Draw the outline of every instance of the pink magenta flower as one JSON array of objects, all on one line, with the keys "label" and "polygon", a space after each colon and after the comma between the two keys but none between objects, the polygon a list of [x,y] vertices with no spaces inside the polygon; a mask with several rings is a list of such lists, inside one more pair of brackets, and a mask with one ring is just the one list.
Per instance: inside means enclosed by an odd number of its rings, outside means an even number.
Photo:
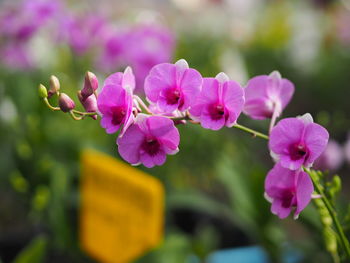
[{"label": "pink magenta flower", "polygon": [[273,158],[278,159],[283,167],[294,170],[300,169],[302,165],[307,167],[311,167],[314,161],[320,156],[327,146],[329,135],[326,129],[320,125],[313,122],[312,116],[309,113],[296,118],[287,118],[280,121],[271,131],[269,142],[269,147]]},{"label": "pink magenta flower", "polygon": [[200,93],[202,82],[202,78],[199,72],[194,69],[190,68],[185,60],[181,59],[174,64],[166,63],[159,64],[153,67],[145,80],[145,92],[147,99],[153,103],[157,104],[158,108],[165,113],[170,113],[176,110],[185,111],[192,105],[196,97]]},{"label": "pink magenta flower", "polygon": [[60,5],[60,1],[48,0],[23,0],[25,1],[18,2],[13,5],[9,5],[3,4],[0,9],[0,32],[2,36],[11,38],[15,41],[25,41],[32,37],[38,30],[48,22],[48,19],[50,19],[59,11]]},{"label": "pink magenta flower", "polygon": [[97,102],[98,108],[102,116],[101,122],[101,126],[106,129],[106,132],[110,134],[117,132],[123,124],[123,128],[120,135],[121,137],[125,131],[132,123],[134,118],[132,113],[133,103],[133,92],[135,85],[135,80],[131,68],[127,67],[124,73],[120,72],[113,74],[106,79],[103,87],[98,97]]},{"label": "pink magenta flower", "polygon": [[312,182],[310,178],[306,172],[299,170],[295,171],[283,168],[278,162],[269,172],[265,180],[265,195],[266,199],[272,203],[271,212],[276,215],[281,219],[285,218],[289,215],[293,208],[295,208],[294,218],[297,219],[300,213],[309,203],[312,197],[312,194],[314,190]]},{"label": "pink magenta flower", "polygon": [[344,155],[342,147],[335,141],[334,140],[330,140],[327,145],[326,149],[325,150],[321,155],[314,163],[314,168],[320,170],[326,170],[335,171],[340,168],[344,160]]},{"label": "pink magenta flower", "polygon": [[143,114],[138,114],[134,124],[127,129],[123,137],[118,138],[117,143],[119,147],[119,152],[122,158],[133,165],[137,165],[141,163],[150,169],[156,165],[161,165],[165,162],[167,153],[168,154],[172,155],[178,152],[178,147],[180,139],[179,133],[171,119],[161,116],[150,116]]},{"label": "pink magenta flower", "polygon": [[275,116],[277,117],[281,115],[282,111],[287,105],[291,99],[294,92],[294,87],[293,83],[286,79],[282,78],[278,71],[274,71],[269,75],[265,75],[257,76],[249,80],[249,81],[245,90],[245,103],[243,111],[244,113],[254,119],[262,119],[271,118],[275,110],[276,111]]},{"label": "pink magenta flower", "polygon": [[133,68],[138,89],[139,92],[143,86],[145,78],[153,66],[161,63],[170,62],[174,52],[175,42],[174,34],[168,29],[156,24],[140,24],[129,28],[122,29],[116,32],[109,32],[103,40],[104,42],[102,55],[98,60],[98,66],[105,70],[109,70],[119,66],[129,65]]},{"label": "pink magenta flower", "polygon": [[107,27],[107,23],[103,17],[99,15],[94,13],[95,14],[70,15],[66,15],[62,17],[62,21],[60,27],[60,35],[63,40],[67,41],[69,45],[76,54],[81,55],[86,54],[91,48],[97,47],[101,44],[104,37],[105,31]]},{"label": "pink magenta flower", "polygon": [[190,109],[191,117],[195,120],[200,121],[202,127],[214,130],[219,130],[224,126],[231,127],[235,124],[242,110],[244,103],[244,90],[237,82],[230,80],[227,75],[223,73],[219,73],[215,78],[204,78],[203,83],[202,90],[198,96],[195,103]]}]

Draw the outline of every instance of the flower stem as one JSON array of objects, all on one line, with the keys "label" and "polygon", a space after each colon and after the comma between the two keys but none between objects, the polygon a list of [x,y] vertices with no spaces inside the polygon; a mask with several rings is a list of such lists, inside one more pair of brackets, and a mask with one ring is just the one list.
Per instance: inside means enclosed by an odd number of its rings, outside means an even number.
[{"label": "flower stem", "polygon": [[76,116],[75,115],[73,111],[72,109],[69,113],[72,118],[77,121],[82,120],[84,118],[84,114],[83,116],[78,116],[80,117]]},{"label": "flower stem", "polygon": [[270,122],[269,129],[269,134],[270,134],[275,124],[277,118],[280,112],[280,108],[278,104],[275,104],[275,105],[272,117]]},{"label": "flower stem", "polygon": [[349,242],[337,217],[336,212],[331,204],[331,203],[326,196],[319,182],[317,175],[317,173],[308,169],[306,169],[306,171],[310,176],[312,180],[315,187],[316,192],[321,195],[321,199],[323,202],[329,213],[332,218],[336,232],[338,233],[339,240],[345,252],[348,259],[350,259],[350,247]]},{"label": "flower stem", "polygon": [[[236,128],[251,134],[254,136],[252,137],[258,137],[266,140],[270,140],[269,139],[268,135],[262,133],[252,129],[239,124],[236,124],[232,126],[232,127]],[[175,121],[178,120],[191,120],[189,116],[185,115],[187,116],[181,117],[167,117]],[[192,122],[195,124],[199,124],[199,122]]]},{"label": "flower stem", "polygon": [[76,114],[77,114],[85,116],[90,116],[97,115],[97,112],[83,112],[75,110],[71,110]]},{"label": "flower stem", "polygon": [[139,104],[148,114],[152,114],[152,113],[145,103],[144,103],[140,97],[136,95],[133,96],[134,98]]},{"label": "flower stem", "polygon": [[47,107],[52,110],[55,111],[60,111],[60,108],[59,107],[55,107],[50,104],[47,98],[44,98],[43,100]]},{"label": "flower stem", "polygon": [[236,124],[232,126],[238,129],[242,130],[249,133],[253,135],[253,137],[257,137],[267,140],[269,140],[269,137],[266,135],[262,133],[249,128],[239,124]]}]

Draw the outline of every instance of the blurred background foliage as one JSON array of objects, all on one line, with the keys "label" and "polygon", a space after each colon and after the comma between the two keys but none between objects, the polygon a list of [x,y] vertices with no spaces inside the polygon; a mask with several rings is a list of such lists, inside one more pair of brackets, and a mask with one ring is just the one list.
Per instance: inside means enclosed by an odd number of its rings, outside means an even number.
[{"label": "blurred background foliage", "polygon": [[[64,3],[69,10],[78,10],[87,15],[94,7],[110,19],[115,27],[136,24],[149,19],[169,29],[175,37],[176,42],[171,61],[184,58],[204,76],[213,76],[222,70],[245,86],[249,77],[269,73],[277,69],[296,86],[295,96],[283,116],[294,116],[309,112],[329,130],[332,138],[342,145],[346,142],[350,126],[349,93],[350,73],[350,14],[348,1],[315,1],[211,0],[126,1],[116,2],[106,0],[99,4],[93,1],[68,1]],[[82,86],[84,73],[88,70],[96,72],[101,82],[109,74],[124,67],[123,63],[117,63],[108,70],[97,67],[94,49],[82,55],[68,42],[57,43],[52,31],[42,29],[33,36],[33,42],[24,43],[34,51],[28,55],[44,54],[29,69],[1,60],[0,81],[0,262],[94,262],[80,250],[77,235],[77,221],[79,210],[79,157],[82,149],[88,147],[100,150],[118,158],[115,142],[116,136],[106,134],[96,121],[89,119],[76,123],[63,113],[51,113],[39,100],[36,92],[38,83],[48,84],[49,75],[54,74],[60,79],[62,89],[73,97]],[[203,262],[212,252],[223,249],[257,245],[263,247],[273,262],[330,262],[330,257],[325,251],[320,221],[313,206],[308,206],[297,222],[292,219],[280,220],[270,213],[268,203],[263,197],[263,184],[266,173],[272,165],[265,142],[236,130],[224,129],[218,132],[209,131],[193,125],[179,126],[181,136],[180,153],[169,158],[164,166],[151,169],[139,168],[160,179],[166,187],[166,221],[164,242],[157,248],[140,258],[137,262],[175,262]],[[242,115],[238,122],[265,132],[269,124],[265,121],[253,121]],[[345,163],[338,169],[343,181],[343,193],[347,193],[350,185],[349,166]],[[349,201],[349,195],[343,194],[337,205],[344,208]],[[0,45],[9,40],[1,31]],[[288,260],[287,253],[295,255]]]}]

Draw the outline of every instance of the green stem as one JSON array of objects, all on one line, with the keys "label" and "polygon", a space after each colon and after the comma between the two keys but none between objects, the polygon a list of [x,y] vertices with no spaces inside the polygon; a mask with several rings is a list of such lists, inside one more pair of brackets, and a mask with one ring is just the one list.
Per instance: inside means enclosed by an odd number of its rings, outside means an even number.
[{"label": "green stem", "polygon": [[47,98],[44,98],[43,100],[47,107],[52,110],[55,111],[60,111],[60,108],[59,107],[55,107],[50,104]]},{"label": "green stem", "polygon": [[326,196],[322,188],[319,183],[316,173],[308,169],[306,169],[307,172],[310,176],[312,180],[315,187],[316,191],[321,197],[321,199],[326,207],[329,213],[332,218],[334,225],[339,237],[339,240],[346,254],[348,259],[350,259],[350,247],[349,242],[338,219],[335,211],[330,202]]},{"label": "green stem", "polygon": [[77,114],[85,116],[90,116],[97,115],[97,113],[95,112],[83,112],[75,110],[71,110],[76,114]]},{"label": "green stem", "polygon": [[[267,135],[257,131],[244,126],[239,124],[236,124],[231,127],[233,127],[242,130],[253,135],[253,137],[258,137],[267,140],[269,140],[269,137]],[[175,121],[176,120],[191,120],[189,116],[184,116],[186,117],[168,117],[171,119]],[[197,124],[200,124],[196,122],[194,122]]]},{"label": "green stem", "polygon": [[266,135],[262,133],[246,127],[238,124],[236,124],[232,126],[238,129],[242,130],[249,133],[253,135],[253,137],[257,137],[267,140],[269,140],[269,137]]},{"label": "green stem", "polygon": [[74,112],[73,111],[72,109],[69,113],[72,118],[77,121],[81,120],[85,117],[83,116],[78,116],[80,117],[75,116]]}]

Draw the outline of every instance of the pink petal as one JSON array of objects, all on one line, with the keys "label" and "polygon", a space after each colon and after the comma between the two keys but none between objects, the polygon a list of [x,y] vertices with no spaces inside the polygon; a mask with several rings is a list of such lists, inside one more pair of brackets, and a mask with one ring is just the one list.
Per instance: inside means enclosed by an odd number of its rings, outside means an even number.
[{"label": "pink petal", "polygon": [[201,124],[202,127],[208,129],[214,130],[218,130],[222,128],[225,124],[225,120],[224,117],[221,118],[217,120],[213,120],[208,110],[205,108],[202,113],[200,118]]},{"label": "pink petal", "polygon": [[[122,86],[126,89],[127,89],[128,93],[132,94],[135,89],[135,77],[131,68],[129,67],[127,67],[124,72],[122,80]],[[128,89],[129,87],[130,89],[129,91]]]},{"label": "pink petal", "polygon": [[233,81],[228,81],[223,84],[223,92],[222,97],[225,108],[229,111],[229,117],[227,121],[226,122],[226,126],[231,126],[235,123],[241,112],[243,108],[244,104],[244,91],[237,82]]},{"label": "pink petal", "polygon": [[166,91],[164,90],[160,92],[160,96],[158,98],[157,104],[158,108],[162,110],[165,113],[171,113],[177,109],[179,104],[180,103],[172,104],[168,104],[167,100],[165,96],[164,94],[163,96],[163,91]]},{"label": "pink petal", "polygon": [[313,163],[322,153],[325,149],[327,145],[329,137],[329,133],[328,132],[325,128],[318,124],[314,123],[309,123],[306,127],[304,138],[305,142],[306,145],[309,150],[309,155],[307,160],[306,161],[306,165],[309,165]]},{"label": "pink petal", "polygon": [[271,212],[276,215],[281,219],[288,217],[292,209],[292,207],[288,207],[286,208],[282,206],[282,201],[280,199],[276,199],[275,201],[274,199],[271,208]]},{"label": "pink petal", "polygon": [[304,164],[305,160],[306,159],[302,158],[297,160],[292,160],[289,154],[284,154],[280,156],[280,164],[285,168],[292,170],[296,170],[300,169],[303,164]]},{"label": "pink petal", "polygon": [[203,99],[204,100],[209,103],[211,102],[215,102],[219,100],[218,92],[219,88],[219,82],[217,79],[213,78],[203,78],[202,91],[200,95]]},{"label": "pink petal", "polygon": [[147,168],[151,168],[157,165],[163,165],[166,160],[166,155],[163,151],[159,151],[156,155],[152,155],[152,156],[146,153],[142,153],[140,157],[140,159],[143,165],[147,167]]},{"label": "pink petal", "polygon": [[133,104],[133,100],[132,102],[131,96],[128,101],[128,103],[126,111],[126,119],[125,119],[123,127],[121,132],[119,136],[120,137],[122,137],[126,131],[134,121],[134,116],[132,112]]},{"label": "pink petal", "polygon": [[112,134],[117,132],[119,130],[120,126],[121,125],[114,125],[112,122],[112,117],[108,115],[103,115],[105,116],[102,116],[100,124],[101,124],[102,128],[106,129],[106,131],[108,134]]},{"label": "pink petal", "polygon": [[202,81],[202,77],[198,71],[194,69],[189,68],[184,71],[182,75],[180,87],[184,97],[184,99],[183,97],[184,103],[180,109],[182,111],[186,110],[187,109],[193,104],[201,89]]},{"label": "pink petal", "polygon": [[109,112],[111,106],[121,106],[125,104],[126,96],[126,91],[119,85],[107,85],[105,86],[104,86],[98,97],[97,102],[99,111],[103,114],[105,114]]},{"label": "pink petal", "polygon": [[104,86],[111,85],[122,85],[123,73],[121,72],[117,72],[107,77],[104,83]]},{"label": "pink petal", "polygon": [[118,149],[119,153],[123,159],[132,164],[136,164],[140,162],[140,149],[143,142],[145,138],[144,134],[137,125],[132,125],[126,130],[125,134],[117,139]]},{"label": "pink petal", "polygon": [[157,65],[152,68],[148,76],[146,77],[144,86],[146,97],[151,101],[155,103],[158,99],[160,93],[162,89],[167,89],[173,87],[175,87],[176,83],[176,66],[173,64],[167,63],[163,63]]},{"label": "pink petal", "polygon": [[147,119],[147,123],[149,130],[150,134],[151,134],[157,138],[167,141],[171,142],[175,147],[172,148],[176,149],[178,146],[180,141],[180,137],[179,133],[172,120],[168,118],[159,116],[152,116]]},{"label": "pink petal", "polygon": [[257,76],[249,80],[246,88],[245,89],[245,93],[247,102],[252,99],[259,99],[265,97],[266,99],[267,95],[267,90],[268,76],[266,75],[260,75],[262,76]]},{"label": "pink petal", "polygon": [[282,154],[288,154],[287,150],[291,144],[299,142],[303,135],[304,125],[302,121],[296,118],[287,118],[278,122],[278,123],[272,130],[270,135],[269,146],[270,150],[279,155]]},{"label": "pink petal", "polygon": [[260,120],[268,118],[271,118],[273,113],[273,104],[267,99],[263,97],[259,98],[251,99],[245,103],[243,111],[244,113],[254,119]]},{"label": "pink petal", "polygon": [[275,194],[274,189],[279,188],[291,188],[294,186],[295,178],[295,171],[292,171],[283,167],[282,167],[280,163],[277,163],[268,173],[267,177],[265,179],[265,191],[270,197],[274,198]]},{"label": "pink petal", "polygon": [[309,176],[306,172],[300,171],[298,177],[296,191],[297,204],[297,208],[295,212],[295,217],[297,217],[300,213],[309,203],[311,199],[311,196],[314,190],[313,184]]},{"label": "pink petal", "polygon": [[286,79],[282,79],[282,84],[281,89],[279,94],[282,102],[282,107],[283,109],[287,106],[291,99],[294,93],[295,87],[294,89],[294,84],[290,81]]}]

